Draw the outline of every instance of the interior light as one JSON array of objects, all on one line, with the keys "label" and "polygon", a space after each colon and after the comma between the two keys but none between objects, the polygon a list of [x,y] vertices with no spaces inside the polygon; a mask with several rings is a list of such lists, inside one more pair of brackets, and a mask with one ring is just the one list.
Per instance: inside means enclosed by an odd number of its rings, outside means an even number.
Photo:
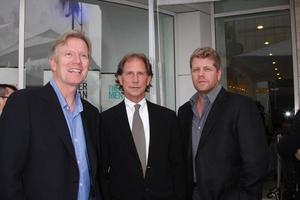
[{"label": "interior light", "polygon": [[277,78],[280,80],[283,78],[279,77]]},{"label": "interior light", "polygon": [[270,43],[267,41],[265,41],[264,44],[267,45]]},{"label": "interior light", "polygon": [[262,25],[258,25],[257,28],[259,30],[263,29],[265,27]]},{"label": "interior light", "polygon": [[270,53],[269,52],[269,56],[272,56],[274,54]]},{"label": "interior light", "polygon": [[274,65],[277,63],[274,61],[271,63]]},{"label": "interior light", "polygon": [[279,70],[277,69],[279,68],[274,68],[275,71]]},{"label": "interior light", "polygon": [[279,73],[275,74],[279,76],[281,74]]},{"label": "interior light", "polygon": [[286,111],[284,114],[284,116],[288,118],[292,116],[292,113],[290,111]]}]

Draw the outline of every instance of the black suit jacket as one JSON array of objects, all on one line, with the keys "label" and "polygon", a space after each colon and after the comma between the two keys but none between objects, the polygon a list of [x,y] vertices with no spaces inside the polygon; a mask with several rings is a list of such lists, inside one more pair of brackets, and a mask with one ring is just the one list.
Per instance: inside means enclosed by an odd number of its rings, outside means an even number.
[{"label": "black suit jacket", "polygon": [[124,101],[116,106],[102,113],[100,118],[102,141],[103,165],[103,183],[106,200],[176,200],[183,199],[185,191],[184,178],[184,170],[183,157],[179,132],[175,112],[147,101],[150,125],[150,139],[147,170],[144,179],[142,169],[140,162],[135,146],[129,124]]},{"label": "black suit jacket", "polygon": [[[260,115],[256,106],[249,98],[235,94],[227,92],[222,88],[215,100],[210,111],[203,129],[196,156],[196,164],[197,186],[200,195],[200,199],[209,200],[257,200],[261,199],[261,192],[263,179],[267,173],[268,163],[268,149],[263,124]],[[191,199],[193,188],[192,148],[191,136],[192,130],[192,121],[193,115],[190,101],[179,108],[178,115],[180,124],[180,128],[184,138],[184,146],[187,169],[188,199]]]},{"label": "black suit jacket", "polygon": [[[7,200],[22,200],[26,199],[31,200],[76,200],[78,191],[79,181],[79,172],[76,160],[75,152],[70,135],[67,123],[55,92],[49,83],[45,86],[34,90],[28,89],[17,91],[10,96],[0,119],[0,199]],[[92,186],[91,193],[92,199],[99,199],[99,187],[96,173],[98,166],[98,148],[99,113],[97,109],[86,101],[82,99],[83,105],[83,112],[81,113],[85,134]]]},{"label": "black suit jacket", "polygon": [[[293,174],[292,175],[293,180],[282,180],[283,184],[287,184],[283,181],[288,181],[292,182],[295,181],[299,186],[300,182],[300,161],[296,159],[295,154],[300,147],[300,111],[298,111],[295,116],[291,130],[289,130],[289,134],[283,135],[280,139],[278,145],[278,151],[281,156],[282,170],[283,175],[289,174]],[[300,199],[300,192],[298,189],[297,194],[297,198],[295,199]],[[296,190],[296,186],[294,189]]]}]

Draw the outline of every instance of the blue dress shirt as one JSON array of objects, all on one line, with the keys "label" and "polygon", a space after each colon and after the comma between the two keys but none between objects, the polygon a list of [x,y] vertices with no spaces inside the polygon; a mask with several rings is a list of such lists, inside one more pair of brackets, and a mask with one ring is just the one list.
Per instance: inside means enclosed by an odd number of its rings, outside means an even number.
[{"label": "blue dress shirt", "polygon": [[83,108],[79,93],[77,91],[75,98],[75,106],[73,111],[71,111],[65,99],[61,93],[58,87],[53,79],[50,82],[58,98],[64,114],[69,130],[75,151],[78,167],[80,175],[79,184],[78,195],[77,200],[88,200],[90,191],[90,177],[88,163],[88,159],[84,131],[81,116],[80,114],[83,110]]}]

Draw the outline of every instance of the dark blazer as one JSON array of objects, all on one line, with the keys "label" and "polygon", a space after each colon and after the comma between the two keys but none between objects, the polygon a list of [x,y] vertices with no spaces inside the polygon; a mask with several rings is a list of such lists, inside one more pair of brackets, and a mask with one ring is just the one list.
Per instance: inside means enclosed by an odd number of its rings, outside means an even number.
[{"label": "dark blazer", "polygon": [[124,100],[121,103],[102,113],[100,119],[102,140],[103,170],[103,184],[105,196],[105,200],[180,200],[184,199],[185,188],[184,181],[184,170],[183,157],[176,116],[175,112],[147,101],[150,125],[150,140],[148,158],[148,162],[145,179],[143,175],[142,169],[129,125]]},{"label": "dark blazer", "polygon": [[287,157],[291,156],[294,157],[294,155],[296,152],[300,147],[300,111],[298,111],[295,116],[291,130],[290,129],[289,134],[285,135],[280,139],[278,147],[279,152],[283,157]]},{"label": "dark blazer", "polygon": [[[79,172],[76,160],[75,152],[70,135],[67,123],[55,92],[49,83],[43,88],[19,90],[12,94],[8,100],[0,119],[0,199],[7,200],[66,200],[77,200],[77,196],[79,183]],[[97,109],[86,101],[82,99],[83,107],[83,111],[81,115],[84,127],[90,173],[92,185],[91,194],[92,199],[99,199],[99,186],[96,173],[98,166],[98,147],[99,113]]]},{"label": "dark blazer", "polygon": [[[284,180],[284,178],[282,178],[282,185],[286,184],[291,183],[291,184],[296,183],[300,186],[300,161],[296,159],[295,154],[300,147],[300,111],[298,111],[295,116],[291,129],[288,134],[282,136],[279,141],[278,146],[278,152],[281,156],[282,172],[284,177],[284,175],[288,177],[287,174],[291,174],[292,178],[294,179],[290,180]],[[296,192],[296,187],[291,190],[295,190],[296,194],[296,198],[294,199],[300,199],[300,192],[298,189]]]},{"label": "dark blazer", "polygon": [[[261,192],[263,180],[267,172],[268,166],[268,149],[262,120],[255,104],[249,98],[236,94],[227,92],[222,88],[215,100],[205,123],[199,144],[196,156],[196,164],[197,186],[201,200],[256,200],[261,199]],[[183,137],[186,163],[187,165],[187,173],[188,195],[187,199],[191,199],[193,188],[192,148],[191,137],[193,112],[189,101],[179,108],[178,115],[181,130]]]}]

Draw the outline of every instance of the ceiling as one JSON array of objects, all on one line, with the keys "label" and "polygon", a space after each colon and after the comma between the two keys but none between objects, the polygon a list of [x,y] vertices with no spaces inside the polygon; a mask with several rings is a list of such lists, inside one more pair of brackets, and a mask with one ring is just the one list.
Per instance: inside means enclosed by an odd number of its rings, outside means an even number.
[{"label": "ceiling", "polygon": [[[159,0],[157,1],[160,9],[175,13],[195,12],[196,11],[209,12],[209,2],[218,1],[220,0]],[[129,2],[136,3],[144,5],[148,5],[148,0],[126,0]]]}]

